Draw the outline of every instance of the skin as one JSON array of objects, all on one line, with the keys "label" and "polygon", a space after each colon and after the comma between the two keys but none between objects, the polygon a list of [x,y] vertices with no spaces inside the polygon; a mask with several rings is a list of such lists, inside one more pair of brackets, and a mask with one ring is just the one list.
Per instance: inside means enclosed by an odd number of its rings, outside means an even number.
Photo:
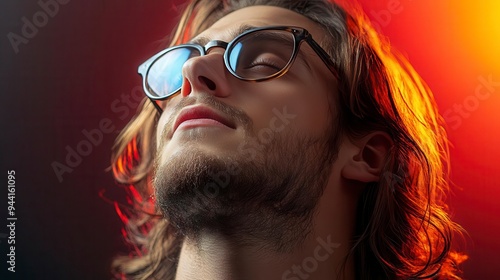
[{"label": "skin", "polygon": [[[328,279],[334,279],[342,272],[341,279],[354,279],[354,262],[348,258],[342,271],[341,267],[350,248],[354,225],[357,200],[366,182],[378,181],[378,173],[383,163],[382,159],[390,144],[384,134],[375,132],[353,142],[343,137],[338,155],[331,168],[323,195],[319,201],[312,223],[312,230],[303,243],[290,252],[280,253],[258,246],[239,246],[233,243],[224,235],[206,230],[195,240],[186,237],[181,251],[176,279]],[[275,107],[281,111],[285,107],[297,117],[283,128],[287,131],[307,132],[311,137],[320,138],[336,113],[333,96],[337,95],[335,78],[311,48],[304,42],[300,49],[307,59],[307,63],[297,59],[286,75],[270,81],[255,83],[238,80],[225,69],[222,57],[224,49],[215,47],[206,56],[191,58],[183,67],[184,81],[181,93],[170,99],[164,106],[164,111],[158,123],[157,142],[160,148],[160,161],[164,162],[195,147],[204,153],[220,157],[228,157],[237,152],[239,144],[246,140],[245,128],[237,123],[235,129],[219,125],[203,125],[179,128],[174,133],[171,127],[176,111],[171,109],[184,98],[193,98],[209,94],[228,105],[242,110],[252,121],[252,130],[258,132],[268,127]],[[198,36],[229,42],[234,36],[234,32],[240,25],[267,26],[274,25],[299,26],[308,30],[319,43],[325,35],[315,23],[300,14],[282,8],[265,6],[253,6],[236,11],[224,17]],[[337,244],[333,252],[317,248],[321,243],[317,238]],[[308,272],[302,265],[312,258],[316,258],[317,267]]]}]

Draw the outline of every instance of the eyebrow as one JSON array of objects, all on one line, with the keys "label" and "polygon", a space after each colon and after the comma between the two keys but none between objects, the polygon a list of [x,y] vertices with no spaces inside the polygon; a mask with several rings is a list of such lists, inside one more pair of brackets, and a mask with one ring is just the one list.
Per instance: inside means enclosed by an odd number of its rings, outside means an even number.
[{"label": "eyebrow", "polygon": [[[234,39],[234,38],[243,33],[247,31],[258,27],[255,26],[246,24],[242,24],[236,29],[231,30],[229,33],[230,37]],[[189,41],[189,43],[193,44],[197,44],[203,46],[204,46],[213,39],[203,36],[199,36]]]}]

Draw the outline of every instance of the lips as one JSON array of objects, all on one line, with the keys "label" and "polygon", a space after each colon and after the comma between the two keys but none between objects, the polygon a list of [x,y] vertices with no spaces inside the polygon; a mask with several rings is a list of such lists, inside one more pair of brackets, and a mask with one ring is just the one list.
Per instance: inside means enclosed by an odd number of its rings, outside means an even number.
[{"label": "lips", "polygon": [[180,113],[177,117],[174,123],[173,131],[174,133],[182,123],[194,120],[199,120],[199,124],[205,119],[206,123],[221,124],[233,129],[236,129],[235,123],[228,119],[224,117],[208,107],[201,105],[197,105],[195,106],[189,106],[182,109]]}]

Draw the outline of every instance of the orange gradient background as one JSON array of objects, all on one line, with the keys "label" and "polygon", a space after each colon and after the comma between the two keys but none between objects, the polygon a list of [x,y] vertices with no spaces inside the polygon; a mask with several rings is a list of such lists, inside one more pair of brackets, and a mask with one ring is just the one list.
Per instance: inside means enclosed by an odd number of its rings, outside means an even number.
[{"label": "orange gradient background", "polygon": [[[454,219],[462,225],[468,233],[466,249],[470,259],[464,265],[466,279],[492,279],[498,272],[500,242],[496,235],[500,230],[500,205],[498,198],[500,194],[500,67],[500,2],[494,0],[476,1],[437,1],[423,0],[375,1],[361,0],[361,5],[369,17],[390,40],[394,46],[405,54],[433,91],[440,111],[444,115],[451,144],[451,177],[456,188],[449,198]],[[489,86],[485,85],[484,81],[489,81]]]}]

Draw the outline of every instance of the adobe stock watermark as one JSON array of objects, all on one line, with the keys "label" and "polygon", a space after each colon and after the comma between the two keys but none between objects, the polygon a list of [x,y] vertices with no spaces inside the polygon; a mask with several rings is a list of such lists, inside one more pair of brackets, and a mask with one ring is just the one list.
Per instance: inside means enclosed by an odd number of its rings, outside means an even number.
[{"label": "adobe stock watermark", "polygon": [[296,280],[307,279],[317,270],[320,263],[326,261],[334,252],[338,248],[342,245],[339,243],[333,243],[331,240],[331,235],[326,237],[326,241],[319,237],[317,239],[318,245],[314,249],[311,256],[304,258],[301,263],[297,265],[295,264],[288,270],[285,271],[282,275],[282,280]]},{"label": "adobe stock watermark", "polygon": [[39,30],[47,25],[50,19],[55,17],[59,13],[60,5],[64,5],[68,4],[71,0],[40,0],[37,2],[40,8],[40,9],[33,14],[30,19],[25,16],[21,17],[22,25],[19,35],[18,33],[10,32],[6,35],[16,55],[20,52],[19,48],[21,44],[28,44],[30,40],[34,38],[38,34]]},{"label": "adobe stock watermark", "polygon": [[[267,127],[260,129],[256,137],[250,138],[248,142],[243,142],[238,145],[238,153],[251,160],[255,159],[258,153],[262,153],[267,145],[275,138],[276,134],[282,132],[291,121],[296,118],[296,115],[289,112],[285,105],[281,110],[281,111],[276,108],[272,108],[273,116],[269,122]],[[241,172],[241,168],[235,162],[230,162],[227,169],[211,175],[212,180],[204,185],[203,191],[197,189],[197,196],[205,196],[210,198],[214,198],[219,195],[220,191],[229,185],[231,176],[236,176]]]},{"label": "adobe stock watermark", "polygon": [[478,78],[478,83],[475,89],[473,94],[469,95],[460,103],[456,103],[450,108],[443,112],[443,117],[446,123],[454,130],[458,129],[462,124],[464,119],[470,118],[471,114],[479,108],[481,102],[483,102],[491,97],[493,93],[495,93],[498,87],[500,87],[500,82],[494,82],[491,74],[486,78],[480,75]]},{"label": "adobe stock watermark", "polygon": [[[112,119],[108,118],[102,118],[99,122],[97,128],[91,129],[90,130],[84,129],[81,131],[83,139],[73,146],[68,145],[65,147],[66,155],[63,162],[54,161],[50,164],[59,182],[63,183],[63,175],[66,173],[70,173],[83,162],[83,159],[91,154],[95,147],[99,146],[102,142],[105,135],[115,132],[117,129]],[[123,120],[130,117],[131,112],[135,111],[144,96],[141,86],[135,86],[129,94],[122,94],[120,98],[115,99],[110,105],[110,109],[113,113],[117,114],[119,119]]]},{"label": "adobe stock watermark", "polygon": [[[386,2],[386,8],[376,11],[370,10],[369,14],[372,18],[371,22],[375,29],[379,31],[384,27],[388,26],[392,20],[393,16],[400,14],[404,10],[404,6],[402,4],[400,0],[390,0]],[[412,1],[408,0],[406,1]]]}]

